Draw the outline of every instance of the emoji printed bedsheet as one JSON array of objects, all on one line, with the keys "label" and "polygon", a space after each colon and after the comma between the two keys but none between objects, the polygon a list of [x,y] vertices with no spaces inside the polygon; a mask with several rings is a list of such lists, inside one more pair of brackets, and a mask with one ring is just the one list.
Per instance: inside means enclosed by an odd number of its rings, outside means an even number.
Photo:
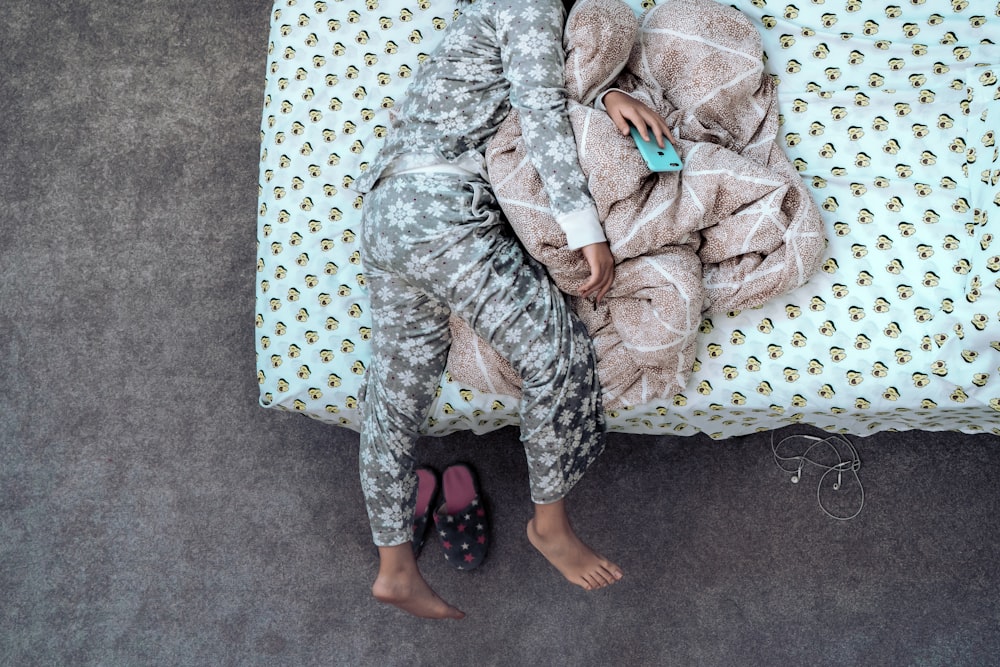
[{"label": "emoji printed bedsheet", "polygon": [[[765,70],[777,82],[778,140],[819,206],[829,241],[818,272],[805,283],[759,307],[704,316],[698,328],[691,374],[682,391],[608,409],[610,429],[637,433],[706,434],[717,439],[799,423],[860,435],[893,428],[1000,433],[1000,241],[994,242],[1000,211],[1000,153],[994,141],[1000,113],[1000,51],[993,41],[1000,23],[1000,6],[987,1],[859,0],[741,0],[731,3],[752,21],[763,39]],[[356,430],[360,427],[358,393],[370,354],[368,300],[358,238],[362,197],[349,188],[377,151],[388,126],[388,111],[405,93],[407,83],[454,16],[453,0],[368,0],[362,3],[277,0],[272,9],[261,132],[255,339],[261,406],[295,412]],[[484,392],[458,382],[446,371],[425,430],[438,435],[465,429],[482,432],[518,423],[517,399],[502,391]],[[632,1],[636,15],[649,8]]]}]

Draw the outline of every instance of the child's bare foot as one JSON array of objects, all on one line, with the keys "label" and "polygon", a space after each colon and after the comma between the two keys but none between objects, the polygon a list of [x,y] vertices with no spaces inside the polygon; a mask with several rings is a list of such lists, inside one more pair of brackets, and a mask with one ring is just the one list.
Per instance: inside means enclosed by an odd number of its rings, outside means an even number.
[{"label": "child's bare foot", "polygon": [[373,596],[380,601],[393,605],[417,617],[432,619],[460,619],[465,617],[463,612],[447,603],[435,593],[425,581],[417,568],[410,543],[395,547],[380,547],[380,566],[378,575],[372,587]]},{"label": "child's bare foot", "polygon": [[596,553],[579,539],[570,525],[563,508],[550,505],[536,505],[536,516],[528,522],[527,531],[529,540],[535,548],[571,582],[587,590],[594,590],[614,583],[622,578],[623,572],[617,565]]}]

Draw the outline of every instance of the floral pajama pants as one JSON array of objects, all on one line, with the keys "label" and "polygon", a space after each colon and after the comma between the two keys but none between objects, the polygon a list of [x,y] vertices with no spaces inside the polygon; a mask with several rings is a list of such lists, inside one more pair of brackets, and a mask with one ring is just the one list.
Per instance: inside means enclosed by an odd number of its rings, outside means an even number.
[{"label": "floral pajama pants", "polygon": [[488,183],[475,178],[445,173],[414,173],[386,177],[366,196],[362,237],[363,257],[371,300],[373,354],[363,398],[363,423],[359,460],[361,482],[376,546],[392,546],[410,541],[416,496],[414,446],[444,371],[450,342],[449,315],[455,312],[512,364],[524,382],[520,406],[521,438],[527,458],[532,501],[543,505],[563,498],[603,450],[604,421],[593,346],[588,333],[549,278],[543,266],[528,256],[508,230]]}]

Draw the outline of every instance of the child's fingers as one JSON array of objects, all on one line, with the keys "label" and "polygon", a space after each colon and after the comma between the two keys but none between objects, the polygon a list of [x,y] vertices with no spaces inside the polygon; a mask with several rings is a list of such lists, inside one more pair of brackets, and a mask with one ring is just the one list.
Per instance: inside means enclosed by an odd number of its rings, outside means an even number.
[{"label": "child's fingers", "polygon": [[664,141],[672,141],[668,125],[658,114],[647,108],[641,108],[633,111],[626,118],[623,111],[624,123],[624,129],[616,122],[625,135],[628,131],[628,124],[635,126],[643,140],[649,141],[651,134],[660,148],[664,147]]},{"label": "child's fingers", "polygon": [[588,297],[601,286],[603,279],[600,271],[592,268],[591,273],[588,279],[578,290],[580,295],[584,297]]},{"label": "child's fingers", "polygon": [[643,138],[648,141],[649,137],[647,133],[645,120],[641,117],[641,111],[632,103],[615,108],[609,115],[623,135],[628,135],[631,126],[635,127]]},{"label": "child's fingers", "polygon": [[672,142],[669,127],[661,117],[650,109],[644,116],[644,120],[648,123],[649,127],[653,134],[659,147],[664,148],[664,140]]},{"label": "child's fingers", "polygon": [[603,299],[610,289],[612,284],[612,280],[608,280],[604,285],[598,292],[596,296],[596,301],[599,305]]},{"label": "child's fingers", "polygon": [[645,119],[643,119],[640,113],[636,112],[634,116],[630,120],[631,124],[636,127],[638,132],[644,141],[649,141],[650,139],[649,133]]},{"label": "child's fingers", "polygon": [[579,288],[579,293],[583,298],[588,298],[596,292],[599,293],[604,286],[606,279],[600,271],[592,271],[590,276],[586,282]]},{"label": "child's fingers", "polygon": [[663,140],[663,125],[657,114],[646,108],[641,108],[638,113],[640,121],[636,124],[644,140],[648,141],[651,133],[659,147],[664,147]]},{"label": "child's fingers", "polygon": [[579,295],[585,298],[595,297],[596,302],[600,303],[613,285],[614,273],[613,269],[593,272],[588,280],[579,290]]},{"label": "child's fingers", "polygon": [[588,278],[578,290],[579,295],[586,298],[596,295],[598,302],[607,293],[613,280],[615,271],[614,259],[606,242],[585,245],[582,251],[591,273]]},{"label": "child's fingers", "polygon": [[614,123],[621,133],[626,137],[629,133],[629,122],[622,113],[614,113],[611,117]]},{"label": "child's fingers", "polygon": [[667,138],[672,144],[676,143],[674,136],[673,136],[669,126],[664,122],[663,124],[664,128],[664,132]]},{"label": "child's fingers", "polygon": [[[637,108],[636,112],[640,119],[642,124],[648,126],[650,132],[656,139],[658,145],[662,148],[664,139],[672,140],[669,127],[664,118],[654,110],[644,105]],[[640,131],[645,129],[640,126]]]}]

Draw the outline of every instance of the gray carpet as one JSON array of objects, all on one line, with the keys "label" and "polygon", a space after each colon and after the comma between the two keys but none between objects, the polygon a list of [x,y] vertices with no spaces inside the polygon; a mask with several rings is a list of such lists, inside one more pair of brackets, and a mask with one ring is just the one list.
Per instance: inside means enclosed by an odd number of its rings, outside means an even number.
[{"label": "gray carpet", "polygon": [[608,453],[571,498],[577,529],[627,569],[625,581],[590,595],[567,584],[532,551],[522,531],[530,511],[524,462],[513,430],[422,441],[425,460],[439,465],[461,458],[480,470],[495,518],[493,550],[482,568],[469,574],[450,571],[431,544],[421,564],[439,593],[469,613],[462,623],[422,622],[370,601],[369,589],[376,567],[356,475],[356,434],[257,407],[252,335],[258,138],[270,1],[238,0],[110,3],[8,0],[0,11],[0,109],[2,232],[0,263],[0,665],[983,665],[1000,663],[1000,503],[997,491],[1000,444],[997,437],[898,432],[858,440],[867,505],[853,522],[829,520],[816,505],[817,472],[808,471],[796,486],[772,462],[769,433],[716,443],[704,438],[612,437]]}]

